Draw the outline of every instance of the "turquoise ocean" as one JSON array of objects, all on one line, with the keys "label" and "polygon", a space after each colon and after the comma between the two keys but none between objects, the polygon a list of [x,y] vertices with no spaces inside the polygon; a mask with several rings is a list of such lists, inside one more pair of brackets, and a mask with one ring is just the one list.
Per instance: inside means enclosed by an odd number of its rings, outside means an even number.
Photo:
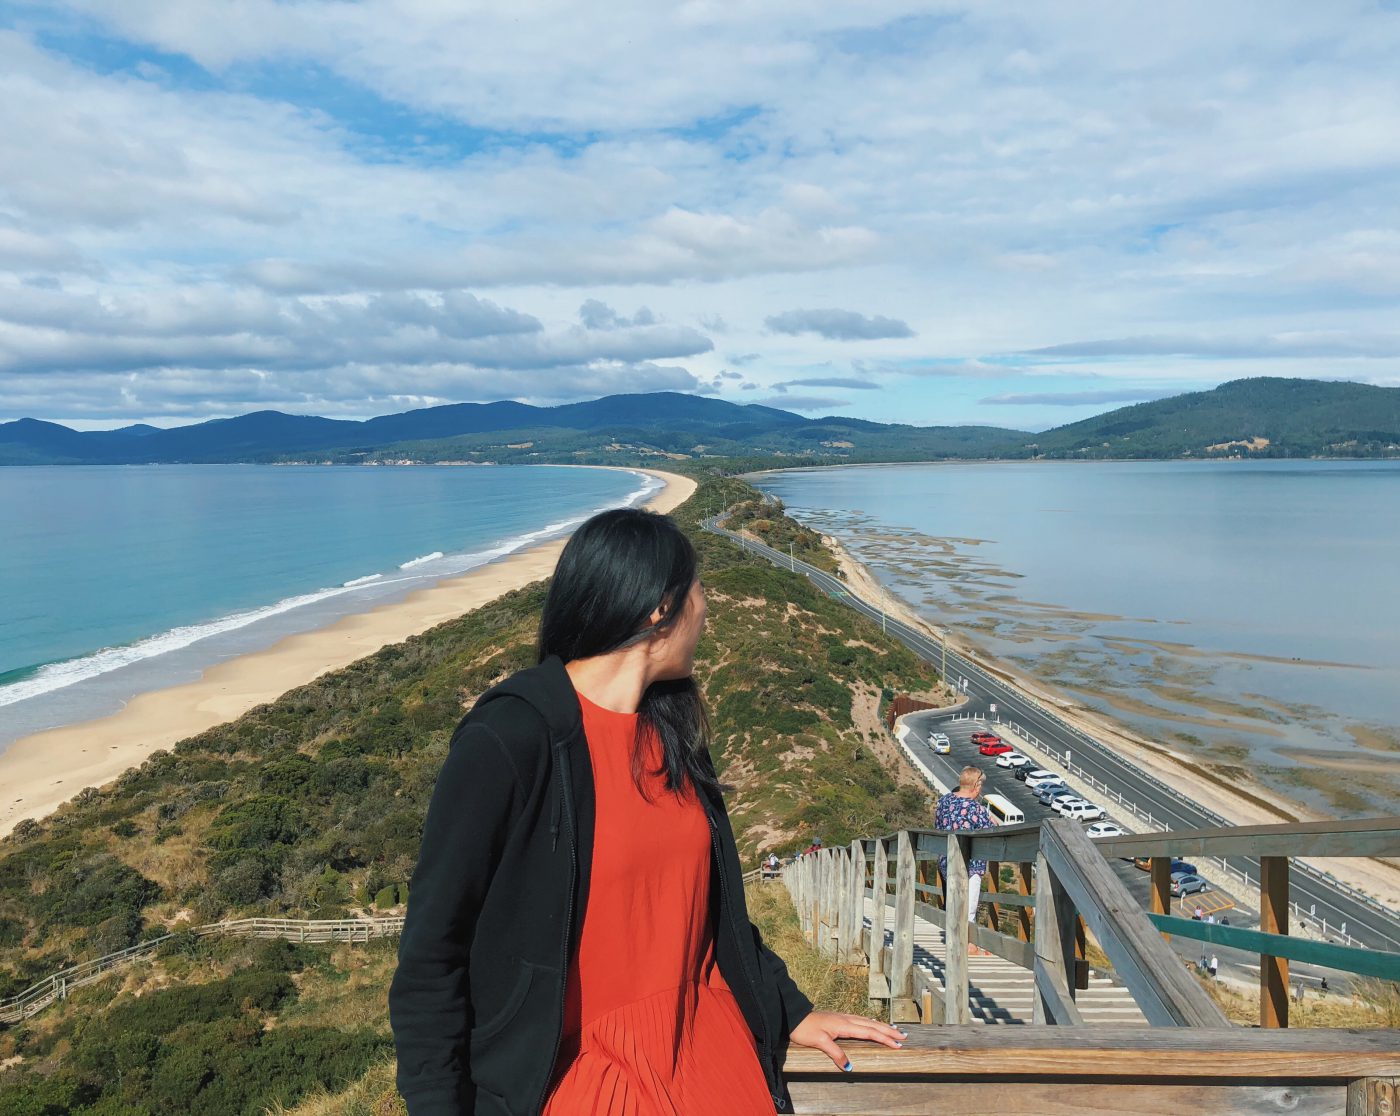
[{"label": "turquoise ocean", "polygon": [[975,647],[1165,745],[1213,765],[1223,779],[1240,770],[1332,814],[1393,812],[1400,801],[1400,462],[1232,461],[1215,462],[931,464],[782,471],[754,479],[800,520],[841,540],[886,586],[937,625],[948,625]]},{"label": "turquoise ocean", "polygon": [[210,665],[383,603],[565,532],[597,509],[644,501],[660,484],[643,473],[525,466],[315,467],[157,465],[0,468],[0,747],[31,732],[112,712],[137,693],[197,678]]}]

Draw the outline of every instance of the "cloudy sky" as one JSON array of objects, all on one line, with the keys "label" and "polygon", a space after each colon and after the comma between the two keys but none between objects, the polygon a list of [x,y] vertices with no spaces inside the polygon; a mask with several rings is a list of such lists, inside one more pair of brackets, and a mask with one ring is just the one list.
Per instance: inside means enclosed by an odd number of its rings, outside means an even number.
[{"label": "cloudy sky", "polygon": [[1400,1],[916,3],[788,0],[574,3],[342,0],[0,0],[0,421],[30,415],[88,428],[148,420],[164,426],[261,408],[359,418],[437,403],[512,398],[545,405],[620,391],[671,390],[919,425],[975,422],[1037,430],[1131,403],[1259,374],[1400,383]]}]

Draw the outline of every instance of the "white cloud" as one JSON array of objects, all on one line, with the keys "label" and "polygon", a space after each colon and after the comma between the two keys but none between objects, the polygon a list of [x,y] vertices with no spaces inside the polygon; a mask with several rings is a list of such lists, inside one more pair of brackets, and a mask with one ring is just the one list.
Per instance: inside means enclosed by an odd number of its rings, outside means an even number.
[{"label": "white cloud", "polygon": [[812,332],[829,340],[867,340],[913,337],[913,332],[906,322],[877,315],[868,317],[853,311],[838,309],[795,309],[768,316],[764,323],[771,332],[793,335]]},{"label": "white cloud", "polygon": [[[795,380],[866,378],[915,393],[858,392],[857,411],[921,422],[909,408],[968,379],[1008,382],[1050,374],[1096,391],[1095,377],[1167,384],[1261,372],[1394,379],[1393,323],[1400,292],[1399,16],[1367,2],[1053,6],[778,0],[653,5],[466,7],[443,0],[337,2],[77,0],[26,9],[0,37],[0,411],[16,415],[66,375],[108,400],[110,382],[156,409],[251,397],[306,411],[354,405],[338,385],[363,388],[365,414],[381,399],[445,399],[494,379],[498,392],[586,391],[629,375],[681,382],[666,361],[685,360],[695,390],[770,392]],[[875,338],[884,361],[829,368],[833,340]],[[792,307],[878,307],[841,320],[791,322]],[[727,365],[707,337],[718,333],[747,380],[714,379]],[[85,51],[95,27],[111,39]]]}]

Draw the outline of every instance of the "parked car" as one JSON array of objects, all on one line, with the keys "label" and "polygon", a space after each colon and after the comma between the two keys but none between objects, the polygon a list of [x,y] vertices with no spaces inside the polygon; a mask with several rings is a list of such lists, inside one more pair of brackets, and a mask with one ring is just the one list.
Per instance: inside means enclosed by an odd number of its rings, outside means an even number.
[{"label": "parked car", "polygon": [[1078,793],[1065,787],[1047,789],[1042,787],[1042,792],[1038,792],[1037,796],[1042,805],[1055,810],[1058,802],[1068,799],[1080,800]]},{"label": "parked car", "polygon": [[996,766],[1015,769],[1025,766],[1030,766],[1031,760],[1027,756],[1015,751],[1010,751],[998,756],[996,760]]},{"label": "parked car", "polygon": [[1012,772],[1015,779],[1024,782],[1031,773],[1037,771],[1041,770],[1028,763],[1028,764],[1013,768]]},{"label": "parked car", "polygon": [[1086,835],[1092,839],[1122,836],[1128,832],[1116,823],[1104,821],[1098,821],[1086,828]]},{"label": "parked car", "polygon": [[1013,751],[1013,747],[999,739],[994,742],[987,742],[979,745],[978,750],[983,756],[999,756]]},{"label": "parked car", "polygon": [[1063,778],[1056,773],[1043,769],[1035,769],[1026,773],[1024,781],[1029,789],[1035,789],[1043,785],[1051,783],[1063,784]]},{"label": "parked car", "polygon": [[1191,873],[1184,873],[1172,876],[1171,887],[1171,895],[1177,897],[1208,890],[1208,883],[1199,876]]},{"label": "parked car", "polygon": [[[1186,873],[1193,874],[1197,873],[1197,865],[1180,859],[1173,858],[1171,864],[1171,871],[1172,875]],[[1145,856],[1135,856],[1133,860],[1134,866],[1144,871],[1150,871],[1152,858]]]},{"label": "parked car", "polygon": [[943,733],[933,733],[930,737],[930,744],[933,751],[937,754],[947,754],[951,752],[951,742],[949,737]]},{"label": "parked car", "polygon": [[1001,742],[1001,738],[994,733],[986,731],[978,731],[971,734],[971,742],[978,745],[990,743],[997,743]]},{"label": "parked car", "polygon": [[1056,806],[1058,812],[1064,817],[1074,820],[1092,820],[1101,818],[1104,814],[1100,806],[1082,799],[1080,800],[1067,800],[1059,802]]}]

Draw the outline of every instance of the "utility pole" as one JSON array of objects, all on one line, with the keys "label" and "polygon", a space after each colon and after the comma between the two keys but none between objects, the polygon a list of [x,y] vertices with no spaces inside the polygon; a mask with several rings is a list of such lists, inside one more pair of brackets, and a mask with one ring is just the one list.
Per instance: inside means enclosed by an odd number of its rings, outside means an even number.
[{"label": "utility pole", "polygon": [[885,596],[885,589],[882,583],[880,589],[880,598],[881,618],[882,634],[887,634]]},{"label": "utility pole", "polygon": [[946,686],[947,671],[946,667],[947,655],[947,632],[945,627],[941,632],[942,659],[941,676]]},{"label": "utility pole", "polygon": [[789,545],[790,555],[790,562],[791,572],[795,572],[795,560],[793,547],[794,545],[791,540]]}]

